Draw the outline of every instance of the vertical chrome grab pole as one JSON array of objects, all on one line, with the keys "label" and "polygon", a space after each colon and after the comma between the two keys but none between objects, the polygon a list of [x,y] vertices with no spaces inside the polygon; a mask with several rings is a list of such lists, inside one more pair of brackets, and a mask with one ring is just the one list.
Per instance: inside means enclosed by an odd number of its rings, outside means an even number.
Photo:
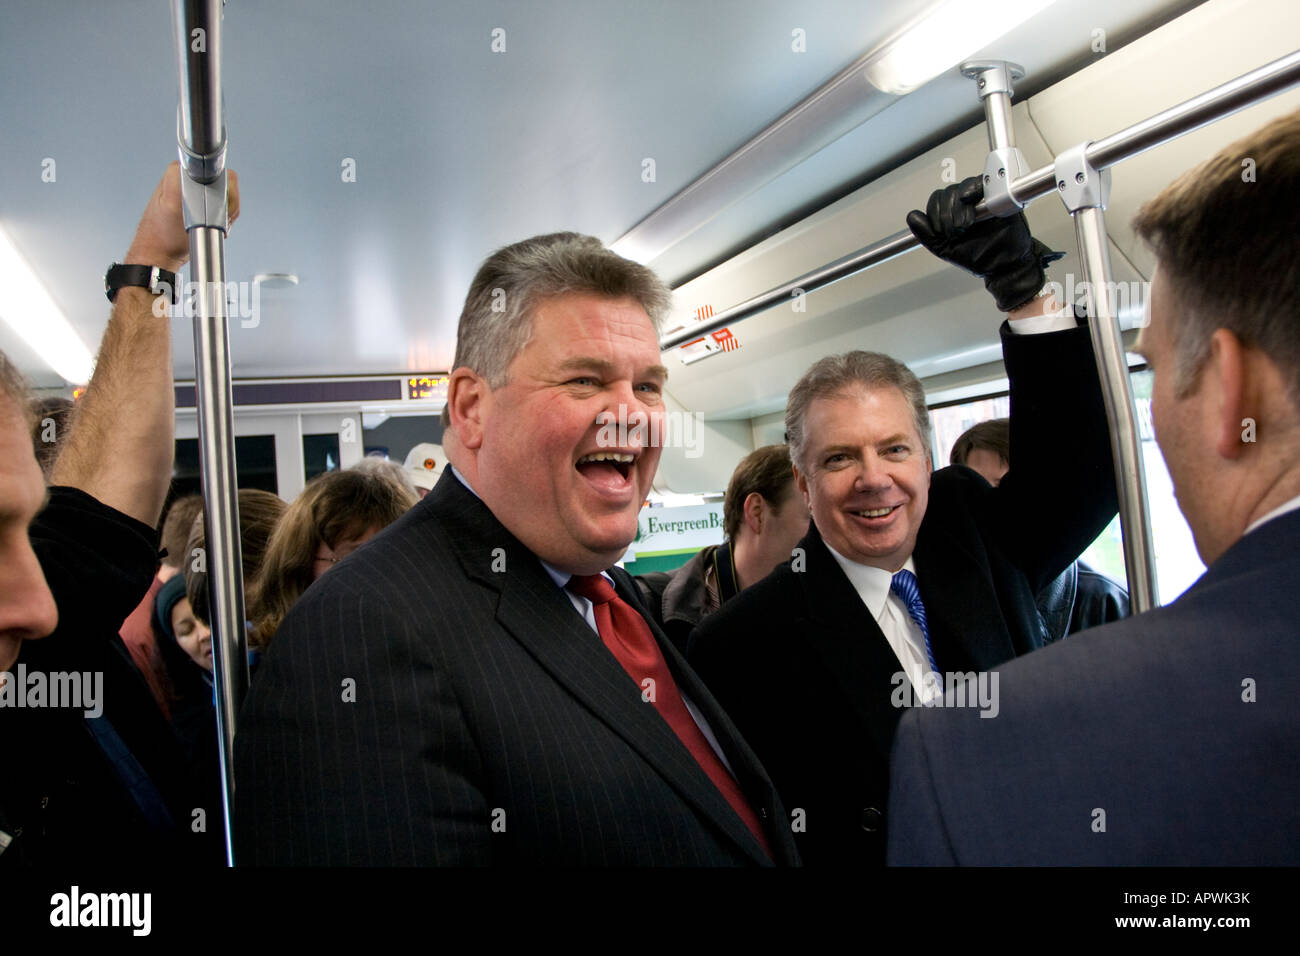
[{"label": "vertical chrome grab pole", "polygon": [[193,302],[196,386],[209,587],[217,701],[216,712],[221,773],[227,861],[233,867],[233,749],[238,708],[249,686],[238,509],[226,290],[224,268],[224,240],[228,229],[226,147],[220,69],[222,0],[174,0],[173,15],[180,82],[177,137],[181,164],[182,198],[191,251],[191,284],[186,299]]},{"label": "vertical chrome grab pole", "polygon": [[[1056,157],[1053,180],[1074,222],[1091,303],[1089,324],[1109,428],[1123,535],[1125,563],[1132,607],[1137,614],[1157,605],[1155,570],[1146,482],[1136,423],[1136,414],[1115,305],[1109,291],[1114,288],[1104,223],[1104,210],[1109,191],[1109,170],[1100,171],[1087,161],[1089,142]],[[975,81],[985,109],[990,149],[983,176],[985,196],[982,205],[992,215],[1015,215],[1032,196],[1020,201],[1013,193],[1012,182],[1027,176],[1027,164],[1016,146],[1010,108],[1013,82],[1024,76],[1024,70],[1016,64],[993,60],[964,63],[960,72]]]},{"label": "vertical chrome grab pole", "polygon": [[1109,170],[1099,170],[1087,161],[1088,142],[1060,154],[1054,165],[1058,190],[1073,219],[1090,303],[1089,322],[1110,432],[1116,479],[1128,586],[1134,614],[1149,610],[1158,605],[1157,583],[1152,542],[1147,486],[1129,374],[1118,322],[1116,297],[1111,295],[1114,286],[1103,213],[1109,191]]}]

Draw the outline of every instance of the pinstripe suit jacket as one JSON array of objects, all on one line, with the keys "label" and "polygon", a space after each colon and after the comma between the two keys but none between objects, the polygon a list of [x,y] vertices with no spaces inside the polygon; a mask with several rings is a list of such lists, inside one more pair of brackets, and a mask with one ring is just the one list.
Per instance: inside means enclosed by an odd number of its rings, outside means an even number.
[{"label": "pinstripe suit jacket", "polygon": [[[448,471],[421,504],[307,590],[281,627],[256,676],[243,710],[237,743],[236,843],[239,862],[263,865],[762,865],[770,862],[735,812],[531,553]],[[660,631],[651,624],[676,681],[709,723],[740,785],[763,821],[778,864],[797,860],[789,827],[767,775],[722,710]],[[616,569],[613,575],[622,598],[641,608],[631,578]]]}]

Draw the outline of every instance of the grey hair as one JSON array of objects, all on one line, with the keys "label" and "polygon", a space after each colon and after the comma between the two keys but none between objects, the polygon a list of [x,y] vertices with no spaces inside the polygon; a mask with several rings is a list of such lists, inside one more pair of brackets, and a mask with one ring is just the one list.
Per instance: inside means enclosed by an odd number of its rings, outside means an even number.
[{"label": "grey hair", "polygon": [[794,463],[804,472],[808,471],[806,459],[808,437],[805,433],[804,423],[808,410],[816,399],[829,397],[856,386],[872,389],[893,387],[898,389],[911,407],[917,432],[923,444],[927,458],[931,457],[931,428],[924,390],[916,376],[903,364],[885,354],[858,350],[822,358],[808,369],[789,394],[785,419],[787,440]]},{"label": "grey hair", "polygon": [[645,309],[657,333],[673,302],[670,290],[651,269],[613,253],[595,238],[570,231],[532,237],[497,250],[480,266],[467,295],[459,321],[454,367],[466,366],[485,378],[492,389],[505,384],[508,366],[530,341],[535,310],[544,300],[571,293],[586,293],[608,298],[633,298]]},{"label": "grey hair", "polygon": [[386,478],[401,486],[412,495],[418,497],[418,492],[407,470],[395,462],[375,455],[364,457],[349,469]]}]

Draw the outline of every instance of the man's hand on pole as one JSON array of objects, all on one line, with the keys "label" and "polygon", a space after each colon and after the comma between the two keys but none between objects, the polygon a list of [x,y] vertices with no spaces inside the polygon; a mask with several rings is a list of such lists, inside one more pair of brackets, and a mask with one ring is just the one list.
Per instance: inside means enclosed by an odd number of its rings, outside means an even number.
[{"label": "man's hand on pole", "polygon": [[[181,170],[178,162],[173,161],[167,168],[147,203],[124,263],[157,266],[176,273],[188,260],[190,251],[188,235],[184,227],[180,185]],[[232,225],[239,215],[239,196],[238,175],[232,170],[228,170],[227,202],[229,221]]]},{"label": "man's hand on pole", "polygon": [[935,255],[985,280],[986,287],[993,296],[1000,311],[1009,313],[1031,301],[1044,285],[1046,266],[1065,255],[1061,252],[1055,252],[1031,236],[1024,213],[975,222],[975,208],[984,196],[981,179],[977,176],[931,193],[925,213],[915,209],[906,216],[907,225],[920,242]]}]

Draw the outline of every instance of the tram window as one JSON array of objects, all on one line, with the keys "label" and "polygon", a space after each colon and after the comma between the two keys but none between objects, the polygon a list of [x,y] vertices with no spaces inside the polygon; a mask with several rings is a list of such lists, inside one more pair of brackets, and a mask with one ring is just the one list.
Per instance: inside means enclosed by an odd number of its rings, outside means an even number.
[{"label": "tram window", "polygon": [[1010,417],[1010,395],[1001,394],[930,409],[934,458],[933,463],[935,470],[948,465],[953,445],[960,436],[975,424],[992,419]]},{"label": "tram window", "polygon": [[[1158,591],[1161,604],[1168,604],[1186,590],[1204,572],[1204,565],[1199,561],[1189,526],[1178,507],[1171,480],[1155,438],[1150,409],[1152,374],[1148,368],[1131,372],[1141,446],[1146,474],[1156,565]],[[931,409],[936,468],[946,466],[954,442],[965,430],[978,422],[1009,415],[1009,397],[1002,395]],[[1126,582],[1120,521],[1117,515],[1080,557],[1090,567],[1124,586]]]},{"label": "tram window", "polygon": [[368,448],[386,448],[389,459],[401,464],[410,450],[418,444],[425,442],[440,444],[443,436],[443,428],[439,415],[413,415],[409,416],[390,416],[385,418],[375,427],[363,427],[363,447]]},{"label": "tram window", "polygon": [[[1192,533],[1177,503],[1170,476],[1156,441],[1151,414],[1152,371],[1144,368],[1130,373],[1136,408],[1138,428],[1146,476],[1156,565],[1158,595],[1161,604],[1168,604],[1189,588],[1206,569],[1197,554]],[[1120,583],[1125,583],[1121,536],[1118,516],[1081,557],[1085,562]]]},{"label": "tram window", "polygon": [[[275,439],[273,434],[235,437],[235,452],[238,488],[257,489],[277,493],[277,480]],[[201,471],[198,439],[176,439],[175,444],[175,461],[173,473],[172,492],[175,496],[201,492]]]},{"label": "tram window", "polygon": [[338,469],[340,460],[339,437],[337,433],[323,433],[321,434],[306,434],[302,437],[304,469],[304,479],[308,481],[320,474]]}]

